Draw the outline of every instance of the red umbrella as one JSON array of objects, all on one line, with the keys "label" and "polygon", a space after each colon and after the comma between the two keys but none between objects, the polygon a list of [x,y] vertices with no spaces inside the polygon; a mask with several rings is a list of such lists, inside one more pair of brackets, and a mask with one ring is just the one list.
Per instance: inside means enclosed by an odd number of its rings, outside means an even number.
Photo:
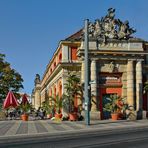
[{"label": "red umbrella", "polygon": [[14,108],[18,106],[19,105],[16,98],[15,97],[13,93],[14,92],[9,91],[5,100],[4,99],[3,108],[5,109],[10,107],[14,107]]},{"label": "red umbrella", "polygon": [[27,94],[24,94],[22,97],[21,105],[22,104],[29,104],[29,102],[27,98]]}]

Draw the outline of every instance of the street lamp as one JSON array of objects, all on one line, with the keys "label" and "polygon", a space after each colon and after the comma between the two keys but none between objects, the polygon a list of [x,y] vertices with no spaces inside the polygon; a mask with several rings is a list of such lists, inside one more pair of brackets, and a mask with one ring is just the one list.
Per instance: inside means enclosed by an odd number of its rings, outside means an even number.
[{"label": "street lamp", "polygon": [[84,90],[85,106],[85,117],[86,125],[90,125],[90,114],[89,110],[90,104],[89,106],[90,101],[89,96],[89,72],[88,61],[89,63],[88,58],[88,52],[89,46],[88,31],[88,27],[89,21],[87,18],[85,21],[85,32],[84,37],[85,35],[84,40],[84,48],[85,52],[84,52],[85,68],[85,73],[84,71],[85,75],[85,81]]}]

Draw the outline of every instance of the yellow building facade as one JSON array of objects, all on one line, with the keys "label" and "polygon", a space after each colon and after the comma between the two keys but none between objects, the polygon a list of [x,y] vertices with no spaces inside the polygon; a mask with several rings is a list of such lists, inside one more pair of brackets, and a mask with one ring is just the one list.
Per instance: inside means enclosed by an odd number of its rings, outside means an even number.
[{"label": "yellow building facade", "polygon": [[[135,117],[140,119],[145,117],[148,109],[148,105],[147,94],[143,94],[143,84],[148,78],[148,42],[137,38],[131,37],[131,34],[135,32],[131,27],[130,29],[128,22],[123,22],[118,19],[115,19],[114,10],[109,8],[107,15],[101,20],[97,20],[93,23],[88,26],[89,34],[89,72],[91,109],[90,114],[92,119],[106,119],[105,114],[104,107],[104,103],[107,96],[111,94],[116,94],[122,97],[126,98],[128,104],[134,108]],[[36,109],[41,106],[42,102],[46,100],[50,96],[55,96],[59,94],[60,98],[65,91],[64,85],[69,72],[73,72],[77,73],[77,76],[80,77],[82,86],[85,82],[85,68],[84,57],[85,59],[84,50],[85,50],[84,43],[84,31],[82,28],[81,30],[72,35],[66,39],[61,41],[60,42],[52,58],[47,66],[41,81],[38,75],[36,77],[34,90],[32,94],[32,102]],[[76,99],[75,104],[76,107],[84,102],[77,101]]]}]

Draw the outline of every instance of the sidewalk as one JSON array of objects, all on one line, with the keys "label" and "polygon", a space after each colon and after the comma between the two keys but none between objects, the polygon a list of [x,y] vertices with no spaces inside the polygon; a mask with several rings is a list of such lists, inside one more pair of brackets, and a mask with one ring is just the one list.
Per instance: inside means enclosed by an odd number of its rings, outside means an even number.
[{"label": "sidewalk", "polygon": [[109,120],[101,120],[91,121],[91,125],[89,126],[88,127],[85,123],[85,121],[78,121],[74,122],[68,121],[61,121],[41,120],[28,121],[26,122],[19,120],[9,120],[5,121],[0,121],[0,139],[8,137],[17,136],[30,135],[49,134],[53,134],[65,132],[71,133],[69,132],[78,132],[86,130],[98,130],[100,131],[118,129],[128,128],[139,127],[148,127],[148,120],[138,120],[134,121],[120,120],[115,121]]}]

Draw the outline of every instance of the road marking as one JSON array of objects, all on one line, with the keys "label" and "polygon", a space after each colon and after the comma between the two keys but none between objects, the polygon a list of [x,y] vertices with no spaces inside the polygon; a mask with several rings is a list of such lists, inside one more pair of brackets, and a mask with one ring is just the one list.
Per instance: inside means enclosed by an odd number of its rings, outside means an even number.
[{"label": "road marking", "polygon": [[21,121],[16,121],[14,125],[13,123],[13,126],[7,131],[5,135],[15,135],[19,127],[20,127]]},{"label": "road marking", "polygon": [[47,129],[48,132],[58,131],[56,130],[51,126],[50,125],[47,121],[42,121],[41,119],[40,123]]},{"label": "road marking", "polygon": [[76,129],[72,127],[68,124],[63,123],[61,124],[62,126],[63,127],[67,130],[74,130]]},{"label": "road marking", "polygon": [[37,130],[35,126],[34,121],[28,121],[28,134],[38,133],[37,132]]}]

